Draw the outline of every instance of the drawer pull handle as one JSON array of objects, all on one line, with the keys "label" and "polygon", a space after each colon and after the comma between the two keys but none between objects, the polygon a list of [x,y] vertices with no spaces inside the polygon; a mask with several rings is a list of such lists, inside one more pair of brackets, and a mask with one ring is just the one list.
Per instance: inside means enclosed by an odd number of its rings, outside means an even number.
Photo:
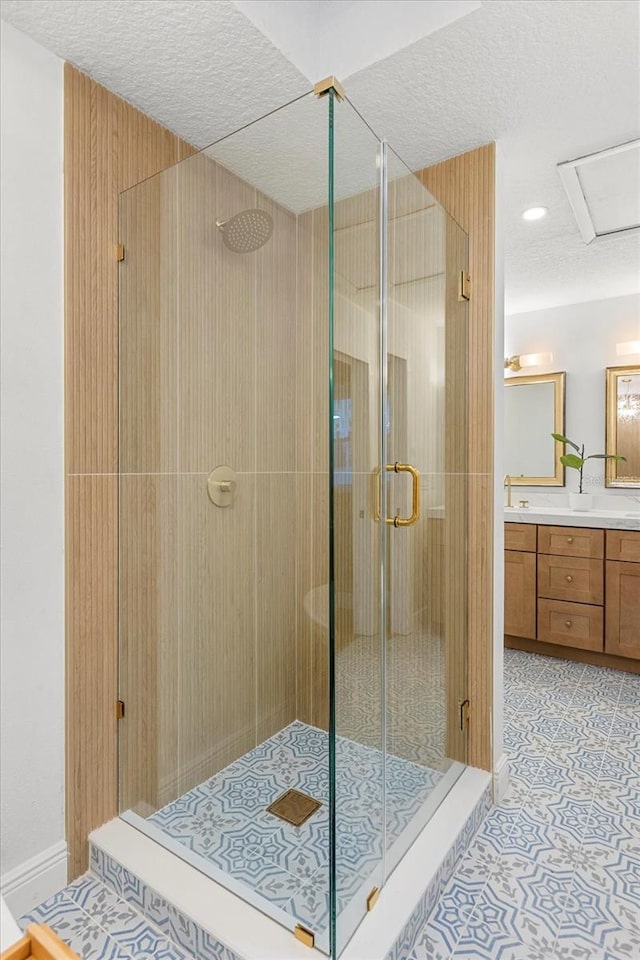
[{"label": "drawer pull handle", "polygon": [[567,575],[566,577],[566,581],[569,583],[573,582],[573,576],[571,575]]},{"label": "drawer pull handle", "polygon": [[572,626],[572,622],[571,620],[567,620],[565,621],[565,625],[567,628],[571,628]]},{"label": "drawer pull handle", "polygon": [[567,537],[567,542],[568,544],[572,544],[573,542],[573,537]]}]

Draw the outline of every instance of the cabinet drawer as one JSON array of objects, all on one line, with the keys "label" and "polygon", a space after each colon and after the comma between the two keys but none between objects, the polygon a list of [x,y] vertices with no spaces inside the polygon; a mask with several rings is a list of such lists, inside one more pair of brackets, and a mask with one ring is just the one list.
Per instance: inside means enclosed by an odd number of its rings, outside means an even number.
[{"label": "cabinet drawer", "polygon": [[545,642],[577,648],[603,652],[603,607],[548,599],[538,599],[538,640]]},{"label": "cabinet drawer", "polygon": [[604,600],[604,578],[603,561],[589,559],[548,555],[538,555],[538,597],[594,604],[602,604]]},{"label": "cabinet drawer", "polygon": [[538,552],[542,554],[600,559],[604,558],[604,531],[595,529],[552,526],[538,526]]},{"label": "cabinet drawer", "polygon": [[628,531],[608,530],[606,533],[606,553],[607,559],[618,561],[636,562],[640,562],[640,532],[636,531]]},{"label": "cabinet drawer", "polygon": [[507,522],[505,525],[504,535],[505,543],[504,545],[506,550],[512,550],[536,553],[537,533],[537,526],[533,524]]}]

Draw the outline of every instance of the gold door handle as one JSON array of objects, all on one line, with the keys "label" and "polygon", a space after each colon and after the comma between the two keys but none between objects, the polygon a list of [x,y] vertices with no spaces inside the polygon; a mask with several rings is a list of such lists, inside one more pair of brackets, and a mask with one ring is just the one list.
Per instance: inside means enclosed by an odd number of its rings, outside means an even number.
[{"label": "gold door handle", "polygon": [[[420,512],[420,473],[413,465],[404,463],[395,462],[394,464],[387,464],[385,468],[386,472],[405,473],[409,473],[412,478],[412,513],[408,518],[397,517],[390,518],[385,516],[385,522],[396,527],[403,527],[410,526],[416,523],[419,518]],[[378,500],[376,514],[376,519],[381,521],[381,496],[380,489],[382,480],[380,475],[380,481],[377,486],[378,492]]]}]

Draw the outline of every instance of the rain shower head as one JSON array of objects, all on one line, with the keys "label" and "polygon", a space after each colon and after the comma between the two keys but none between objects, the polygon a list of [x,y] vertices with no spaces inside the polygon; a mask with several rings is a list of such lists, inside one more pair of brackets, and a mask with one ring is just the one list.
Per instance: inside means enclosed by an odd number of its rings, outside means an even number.
[{"label": "rain shower head", "polygon": [[257,250],[265,244],[271,236],[273,229],[273,220],[267,212],[256,208],[243,211],[224,221],[216,221],[216,225],[221,231],[224,242],[229,249],[236,253],[249,253]]}]

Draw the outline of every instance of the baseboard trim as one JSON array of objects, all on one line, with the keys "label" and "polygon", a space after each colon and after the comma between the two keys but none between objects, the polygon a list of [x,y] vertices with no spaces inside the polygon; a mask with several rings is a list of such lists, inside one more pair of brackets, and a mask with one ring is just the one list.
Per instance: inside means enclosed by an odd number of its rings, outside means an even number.
[{"label": "baseboard trim", "polygon": [[19,918],[64,887],[67,882],[67,873],[68,851],[66,842],[62,840],[4,874],[0,878],[0,892],[13,916]]},{"label": "baseboard trim", "polygon": [[507,793],[509,786],[509,763],[507,754],[503,753],[496,765],[493,774],[493,798],[494,804],[498,804],[503,801]]}]

